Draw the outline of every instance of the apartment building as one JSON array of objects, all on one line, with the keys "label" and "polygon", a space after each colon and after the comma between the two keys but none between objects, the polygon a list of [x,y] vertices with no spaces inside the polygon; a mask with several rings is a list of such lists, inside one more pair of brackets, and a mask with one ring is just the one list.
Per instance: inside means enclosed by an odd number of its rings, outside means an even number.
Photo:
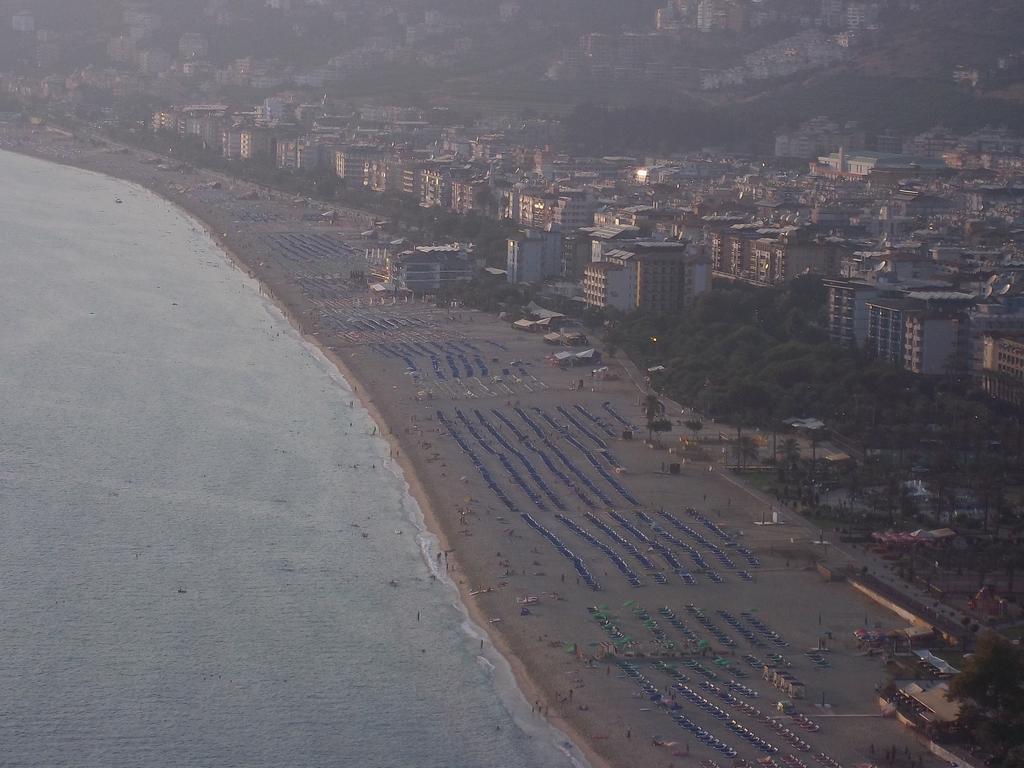
[{"label": "apartment building", "polygon": [[602,261],[605,253],[613,249],[618,248],[621,243],[637,239],[640,233],[636,227],[627,226],[605,225],[606,226],[585,227],[578,230],[590,239],[591,261]]},{"label": "apartment building", "polygon": [[967,366],[970,370],[979,371],[984,369],[985,339],[987,335],[998,335],[1013,336],[1024,333],[1024,312],[1015,306],[1010,306],[992,301],[980,302],[968,310],[962,344]]},{"label": "apartment building", "polygon": [[640,240],[620,243],[617,247],[602,253],[600,260],[587,265],[584,270],[584,297],[589,306],[604,307],[610,306],[627,311],[637,309],[654,313],[670,313],[679,311],[690,305],[696,296],[710,289],[710,272],[707,260],[702,253],[688,242]]},{"label": "apartment building", "polygon": [[707,262],[702,253],[688,242],[666,241],[640,241],[627,245],[625,249],[636,263],[636,304],[638,308],[655,313],[667,313],[679,311],[691,304],[695,296],[710,289],[710,273]]},{"label": "apartment building", "polygon": [[864,345],[868,337],[869,315],[867,303],[879,297],[883,289],[877,285],[861,281],[832,279],[824,281],[828,294],[828,309],[830,342],[844,346],[859,347]]},{"label": "apartment building", "polygon": [[716,276],[767,286],[781,284],[806,273],[834,276],[839,274],[841,263],[841,248],[832,239],[817,236],[813,229],[799,226],[767,227],[759,223],[730,223],[712,225],[708,228],[707,237],[711,267]]},{"label": "apartment building", "polygon": [[418,191],[419,203],[422,207],[441,207],[447,209],[451,207],[452,199],[452,177],[447,163],[441,162],[428,162],[421,166],[418,177],[419,187]]},{"label": "apartment building", "polygon": [[696,25],[700,31],[707,32],[726,29],[738,32],[744,28],[746,20],[743,5],[733,0],[700,0],[697,6]]},{"label": "apartment building", "polygon": [[903,366],[906,342],[907,319],[909,315],[921,311],[922,306],[920,302],[904,298],[877,298],[865,302],[868,318],[867,337],[865,347],[872,357]]},{"label": "apartment building", "polygon": [[548,278],[561,275],[562,267],[561,235],[556,231],[528,229],[521,231],[518,235],[507,240],[507,281],[514,283],[538,283]]},{"label": "apartment building", "polygon": [[479,208],[477,201],[479,193],[489,186],[486,172],[478,168],[469,166],[453,170],[452,177],[452,191],[450,209],[453,213],[466,214]]},{"label": "apartment building", "polygon": [[177,110],[169,109],[167,110],[159,110],[153,113],[150,120],[150,126],[153,131],[158,133],[163,132],[178,134],[179,130],[178,126],[180,115]]},{"label": "apartment building", "polygon": [[954,291],[921,290],[905,292],[901,297],[879,297],[865,302],[868,316],[868,332],[865,346],[871,356],[889,361],[915,373],[927,375],[938,375],[964,366],[964,327],[967,320],[967,312],[974,299],[972,295]]},{"label": "apartment building", "polygon": [[401,171],[396,168],[397,163],[389,158],[377,157],[366,161],[364,167],[365,174],[364,183],[370,190],[381,193],[395,189],[396,185],[400,185]]},{"label": "apartment building", "polygon": [[202,109],[188,110],[184,112],[185,117],[184,124],[185,136],[196,136],[205,147],[219,150],[227,109],[209,108]]},{"label": "apartment building", "polygon": [[983,336],[983,363],[981,371],[981,386],[990,396],[1010,403],[1019,407],[1024,407],[1024,333],[1010,334],[1000,334],[990,333]]},{"label": "apartment building", "polygon": [[919,313],[909,313],[906,320],[905,343],[903,358],[904,368],[916,374],[929,375],[941,375],[960,368],[961,363],[959,353],[960,332],[963,319],[958,312],[932,312],[924,311]]},{"label": "apartment building", "polygon": [[634,300],[635,296],[632,286],[631,274],[622,263],[612,261],[591,262],[585,266],[583,276],[583,291],[585,303],[590,307],[603,309],[612,308],[624,311],[629,311],[635,308]]},{"label": "apartment building", "polygon": [[244,160],[256,161],[276,157],[276,139],[269,131],[256,128],[242,130],[240,137],[240,157]]},{"label": "apartment building", "polygon": [[300,140],[291,138],[289,139],[281,139],[276,144],[276,168],[284,170],[296,170],[300,168]]},{"label": "apartment building", "polygon": [[708,238],[712,270],[720,276],[744,278],[749,277],[753,271],[752,265],[753,245],[760,235],[757,231],[764,228],[759,224],[744,223],[728,225],[724,228],[713,229],[709,233]]},{"label": "apartment building", "polygon": [[560,190],[555,201],[552,206],[551,217],[551,227],[564,232],[594,225],[594,215],[597,209],[597,203],[590,190]]},{"label": "apartment building", "polygon": [[380,156],[377,148],[371,145],[361,144],[354,144],[334,151],[333,163],[336,176],[343,179],[351,186],[362,186],[366,184],[367,176],[367,164]]},{"label": "apartment building", "polygon": [[839,250],[834,243],[826,239],[812,239],[810,231],[797,227],[788,227],[768,234],[753,241],[748,280],[759,285],[777,285],[793,279],[803,274],[811,273],[829,276],[839,274]]},{"label": "apartment building", "polygon": [[544,191],[522,190],[514,190],[510,199],[511,205],[510,218],[517,224],[536,229],[547,229],[551,227],[553,220],[553,211],[556,200],[554,196]]},{"label": "apartment building", "polygon": [[589,232],[585,227],[577,230],[568,232],[563,231],[561,239],[561,274],[564,279],[575,281],[582,280],[585,268],[591,261],[591,242]]},{"label": "apartment building", "polygon": [[240,159],[242,156],[242,137],[245,129],[237,125],[225,129],[222,133],[222,154],[227,159]]}]

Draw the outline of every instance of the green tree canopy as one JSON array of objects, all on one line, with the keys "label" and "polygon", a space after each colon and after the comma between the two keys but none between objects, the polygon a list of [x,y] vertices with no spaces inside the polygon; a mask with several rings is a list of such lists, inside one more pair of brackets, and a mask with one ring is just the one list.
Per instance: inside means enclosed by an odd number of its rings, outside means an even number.
[{"label": "green tree canopy", "polygon": [[950,699],[961,703],[960,721],[982,746],[992,751],[996,764],[1003,768],[1023,764],[1024,750],[1024,649],[994,632],[988,632],[980,637],[974,654],[966,660],[963,671],[950,682]]}]

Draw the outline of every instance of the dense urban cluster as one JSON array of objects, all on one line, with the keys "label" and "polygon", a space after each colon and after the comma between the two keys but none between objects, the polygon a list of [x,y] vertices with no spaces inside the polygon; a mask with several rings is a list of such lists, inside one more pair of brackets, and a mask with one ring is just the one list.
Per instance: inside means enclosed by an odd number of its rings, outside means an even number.
[{"label": "dense urban cluster", "polygon": [[[424,209],[487,218],[516,228],[504,253],[482,253],[492,276],[504,273],[510,283],[546,284],[546,291],[601,310],[672,312],[687,306],[716,279],[773,287],[810,272],[829,279],[829,331],[835,343],[866,348],[872,356],[927,376],[970,371],[992,395],[1020,404],[1024,365],[1024,254],[1024,138],[1005,129],[986,128],[962,136],[941,127],[906,136],[892,130],[869,132],[857,124],[819,117],[775,136],[773,156],[743,156],[720,150],[647,157],[581,157],[565,152],[562,127],[555,119],[523,118],[497,112],[468,119],[448,110],[334,99],[309,87],[276,90],[257,104],[197,103],[168,104],[138,118],[113,108],[102,112],[106,126],[167,142],[170,150],[217,158],[240,169],[259,168],[331,181],[326,189],[400,196]],[[373,253],[386,278],[405,281],[414,258],[412,289],[429,291],[472,276],[467,248],[410,248],[403,242],[398,249],[384,242]],[[117,77],[86,69],[67,77],[0,76],[0,89],[23,102],[73,108],[92,89],[109,89],[112,96],[128,96]],[[130,32],[109,42],[111,57],[129,56],[144,64],[138,45],[156,14],[130,9],[123,16]],[[187,74],[190,64],[208,61],[209,39],[198,32],[181,35],[174,64]],[[31,16],[17,12],[12,28],[32,32]],[[229,66],[258,78],[259,66],[237,62]],[[263,87],[275,87],[290,78],[284,75]]]},{"label": "dense urban cluster", "polygon": [[531,25],[514,0],[474,8],[445,0],[425,9],[412,2],[377,3],[366,0],[309,3],[292,0],[219,0],[178,2],[173,7],[154,3],[93,0],[83,3],[83,13],[94,25],[70,25],[43,0],[43,10],[34,13],[31,3],[2,3],[14,34],[6,56],[18,55],[13,64],[50,70],[75,70],[74,83],[123,96],[160,96],[178,99],[191,90],[218,87],[264,89],[292,85],[321,89],[382,73],[438,74],[485,59],[503,37],[521,37]]},{"label": "dense urban cluster", "polygon": [[[578,82],[592,79],[615,82],[658,81],[670,89],[710,91],[748,86],[764,81],[817,71],[851,59],[888,39],[894,21],[920,23],[932,9],[925,4],[903,0],[820,0],[813,2],[789,2],[778,0],[669,0],[653,15],[653,23],[638,30],[587,33],[565,49],[547,74],[553,79]],[[977,88],[980,83],[998,81],[1020,67],[1021,50],[1010,48],[994,61],[967,60],[945,67],[940,74],[955,82]]]},{"label": "dense urban cluster", "polygon": [[[663,313],[681,310],[716,279],[776,287],[807,273],[825,276],[829,291],[829,327],[834,343],[860,347],[913,373],[935,375],[969,371],[994,395],[1020,404],[1024,326],[1024,139],[1004,130],[986,129],[961,137],[941,128],[902,138],[891,132],[868,138],[855,127],[817,119],[776,140],[777,157],[742,157],[711,151],[671,157],[575,157],[558,151],[558,125],[550,120],[479,119],[474,125],[448,124],[441,115],[410,108],[360,105],[341,110],[322,102],[305,103],[301,92],[283,92],[242,113],[224,105],[194,105],[155,111],[147,128],[159,135],[195,140],[232,162],[272,165],[281,171],[334,176],[343,188],[406,196],[422,208],[487,217],[514,226],[504,259],[490,253],[490,272],[514,283],[546,284],[546,291],[598,309]],[[447,265],[436,274],[465,280],[472,272]],[[382,243],[377,256],[387,262],[389,245]],[[435,291],[439,281],[413,287]]]},{"label": "dense urban cluster", "polygon": [[[494,102],[421,97],[416,84],[476,67],[509,67],[549,86],[592,93],[644,84],[714,97],[846,65],[885,44],[892,25],[924,12],[916,0],[650,0],[625,13],[620,4],[597,2],[590,32],[575,2],[439,0],[427,9],[412,0],[188,0],[172,11],[157,3],[87,0],[102,25],[59,23],[47,2],[0,2],[0,131],[7,147],[74,163],[83,152],[116,157],[154,187],[219,212],[221,242],[238,253],[261,246],[295,281],[311,336],[402,381],[408,406],[438,419],[414,450],[451,438],[480,476],[476,492],[490,494],[556,549],[593,592],[603,583],[534,512],[556,510],[565,529],[599,549],[632,587],[698,582],[662,540],[688,554],[711,590],[724,583],[701,549],[747,590],[761,561],[741,542],[761,541],[780,574],[804,556],[784,524],[791,510],[817,531],[806,571],[850,582],[881,605],[898,607],[928,631],[883,631],[856,617],[857,664],[884,652],[899,660],[874,692],[886,712],[938,742],[978,747],[1004,767],[1021,762],[1020,650],[986,637],[975,660],[953,664],[923,648],[968,647],[984,624],[1005,629],[1021,618],[1015,586],[1024,462],[1024,138],[1019,125],[921,125],[826,108],[746,130],[763,136],[739,143],[727,132],[698,150],[631,137],[666,113],[635,105],[604,112],[626,128],[614,154],[580,138],[582,124],[607,108],[581,105],[572,113]],[[749,493],[760,513],[759,531],[734,534],[691,507],[686,522],[669,514],[597,517],[604,506],[641,505],[624,484],[607,440],[619,449],[668,459],[645,480],[674,503],[662,482],[690,471],[687,483],[717,488],[717,514],[739,515],[730,493]],[[1024,72],[1024,49],[1010,47],[954,65],[940,56],[942,84],[968,93]],[[700,687],[805,753],[811,746],[749,702],[754,689],[731,678],[725,690],[708,681]],[[783,655],[745,656],[757,684],[795,700],[807,696]],[[718,616],[763,654],[787,644],[739,600]],[[813,681],[826,670],[833,637],[807,602],[801,662]],[[608,656],[633,645],[604,607],[589,611],[609,637]],[[465,305],[495,311],[480,339],[458,326]],[[864,552],[837,569],[826,567],[830,533]],[[726,710],[681,682],[672,685],[689,705],[722,720]],[[738,754],[729,744],[681,714],[675,722],[724,755]],[[991,657],[1014,675],[1003,700],[985,686]],[[684,609],[732,654],[733,638],[690,602]],[[732,719],[727,733],[769,755],[779,750]],[[923,759],[878,744],[888,766],[923,767]],[[638,604],[631,613],[670,651],[677,647]],[[663,696],[630,661],[618,667],[656,701]],[[656,612],[691,644],[698,639],[667,605]],[[550,385],[526,367],[539,348],[552,368]],[[569,516],[577,498],[608,543]],[[815,722],[780,701],[779,712],[810,734]],[[558,445],[571,432],[554,414],[578,431],[576,464]],[[721,675],[748,677],[734,660],[715,659]],[[540,600],[524,596],[515,608],[527,617]],[[711,682],[717,674],[696,661],[689,669]],[[406,436],[421,428],[418,411],[402,425]],[[795,754],[779,760],[788,768],[808,768]],[[667,446],[656,434],[689,431]],[[822,751],[813,758],[827,768],[840,766]],[[713,111],[693,117],[715,129]],[[604,393],[633,410],[620,415]]]}]

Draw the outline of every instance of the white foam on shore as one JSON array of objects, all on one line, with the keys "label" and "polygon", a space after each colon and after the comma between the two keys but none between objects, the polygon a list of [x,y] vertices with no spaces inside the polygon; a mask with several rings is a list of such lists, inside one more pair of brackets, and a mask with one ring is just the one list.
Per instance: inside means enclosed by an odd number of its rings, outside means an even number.
[{"label": "white foam on shore", "polygon": [[[438,538],[427,528],[422,511],[411,491],[400,465],[390,460],[388,465],[403,484],[405,492],[403,506],[409,519],[418,530],[417,539],[426,566],[447,588],[452,599],[451,605],[463,616],[460,627],[468,640],[467,649],[475,652],[480,663],[489,670],[502,703],[516,724],[528,737],[547,744],[567,758],[578,768],[589,768],[589,764],[581,752],[562,731],[543,718],[538,718],[517,681],[508,660],[494,647],[486,631],[473,621],[455,583],[437,564],[437,555],[441,550]],[[483,639],[483,650],[479,645]]]}]

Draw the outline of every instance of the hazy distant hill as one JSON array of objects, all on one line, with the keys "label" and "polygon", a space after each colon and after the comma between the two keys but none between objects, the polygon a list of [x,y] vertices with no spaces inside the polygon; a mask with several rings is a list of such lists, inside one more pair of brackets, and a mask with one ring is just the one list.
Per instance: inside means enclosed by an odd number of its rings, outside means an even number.
[{"label": "hazy distant hill", "polygon": [[[876,27],[856,35],[844,62],[780,78],[759,80],[711,92],[663,79],[611,83],[601,77],[562,83],[544,83],[537,78],[543,62],[520,59],[507,69],[454,78],[432,90],[472,101],[476,98],[558,108],[575,102],[592,105],[572,117],[573,132],[583,149],[612,151],[656,147],[671,149],[718,142],[765,148],[776,130],[820,114],[860,122],[869,130],[895,129],[910,132],[940,124],[963,130],[990,124],[1024,129],[1024,0],[890,0],[883,9]],[[742,33],[703,36],[695,32],[681,35],[691,60],[708,65],[715,57],[737,57],[790,33],[782,26]],[[777,0],[790,10],[812,12],[821,4],[816,0]],[[553,6],[578,9],[594,4],[585,0],[558,0]],[[616,18],[615,2],[601,1],[606,20]],[[638,15],[654,4],[621,3],[617,10],[632,6]],[[588,20],[578,19],[573,32],[594,29]],[[616,108],[646,106],[643,121],[634,110]]]},{"label": "hazy distant hill", "polygon": [[[209,39],[209,65],[218,68],[244,56],[298,74],[340,61],[348,76],[323,88],[339,96],[374,96],[399,102],[430,102],[469,107],[499,106],[565,114],[582,104],[622,108],[640,105],[659,118],[637,121],[635,113],[589,109],[576,127],[580,143],[593,148],[684,147],[713,141],[765,146],[775,131],[819,114],[861,122],[869,131],[890,127],[907,132],[941,123],[958,129],[997,123],[1024,129],[1024,0],[872,0],[879,13],[856,30],[823,16],[823,0],[723,0],[746,8],[745,22],[707,33],[696,27],[698,0],[292,0],[276,8],[263,0],[7,0],[0,0],[0,67],[36,74],[33,37],[12,33],[8,14],[27,8],[37,15],[37,25],[62,31],[63,67],[110,66],[106,41],[125,32],[125,8],[147,8],[161,19],[142,45],[175,54],[181,34],[203,31]],[[782,60],[809,35],[823,56],[809,55],[798,69],[757,68],[752,59]],[[641,50],[635,61],[605,63],[587,70],[596,49]],[[678,22],[672,31],[654,35],[656,12],[670,4]],[[706,77],[740,67],[750,72],[709,85]],[[565,77],[559,67],[575,56],[577,73]],[[253,89],[238,96],[252,101],[268,94]],[[370,55],[382,60],[372,66],[359,66]],[[211,87],[203,93],[231,99]]]}]

